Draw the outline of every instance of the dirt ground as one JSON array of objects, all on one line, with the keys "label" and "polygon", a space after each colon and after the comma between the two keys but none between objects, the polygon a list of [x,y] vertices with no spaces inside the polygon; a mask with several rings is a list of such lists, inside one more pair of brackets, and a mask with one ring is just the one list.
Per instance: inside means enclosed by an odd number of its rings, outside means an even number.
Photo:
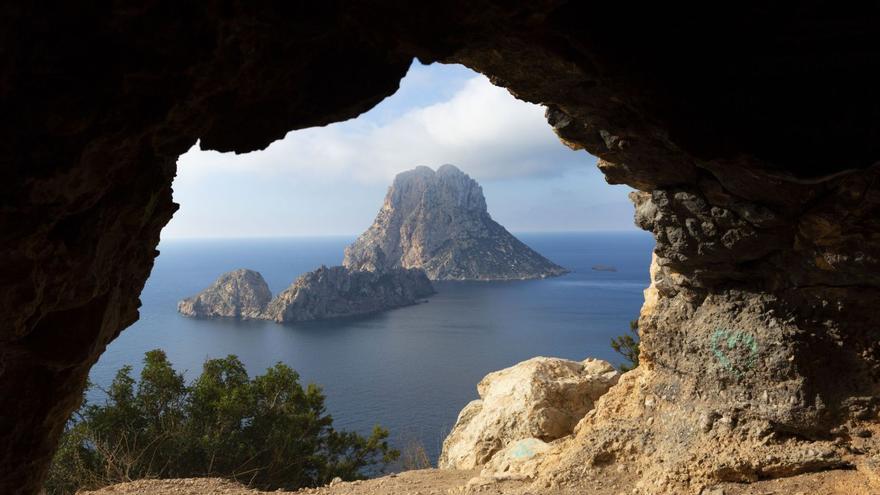
[{"label": "dirt ground", "polygon": [[[403,473],[366,481],[344,482],[319,488],[306,489],[295,492],[265,492],[249,489],[237,483],[215,478],[160,480],[142,480],[110,486],[96,491],[82,493],[90,495],[258,495],[271,493],[278,495],[492,495],[537,495],[542,494],[577,495],[630,495],[634,491],[626,485],[629,480],[620,473],[608,473],[607,477],[586,479],[574,486],[560,487],[536,487],[529,482],[512,480],[492,482],[477,479],[477,471],[466,471],[429,469]],[[878,485],[871,486],[871,474],[855,470],[833,470],[741,485],[728,483],[704,489],[704,495],[863,495],[880,494]]]}]

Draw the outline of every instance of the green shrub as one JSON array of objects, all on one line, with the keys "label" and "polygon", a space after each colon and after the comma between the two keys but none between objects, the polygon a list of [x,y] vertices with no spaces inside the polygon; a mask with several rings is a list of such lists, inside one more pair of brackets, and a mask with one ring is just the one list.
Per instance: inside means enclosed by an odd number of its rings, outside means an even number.
[{"label": "green shrub", "polygon": [[162,350],[146,352],[144,368],[137,383],[132,377],[130,365],[120,369],[107,392],[107,403],[98,405],[84,403],[71,419],[53,461],[46,487],[49,494],[62,494],[143,478],[168,478],[214,476],[229,478],[263,490],[294,489],[325,484],[337,476],[345,480],[363,479],[367,471],[380,472],[400,455],[387,444],[388,431],[377,426],[369,437],[333,429],[331,417],[326,413],[321,389],[313,384],[301,387],[298,373],[280,362],[252,380],[236,356],[205,361],[201,375],[190,385],[172,367]]},{"label": "green shrub", "polygon": [[611,347],[615,351],[623,356],[626,362],[619,366],[621,371],[630,371],[639,365],[639,343],[638,320],[634,320],[630,322],[629,333],[611,339]]}]

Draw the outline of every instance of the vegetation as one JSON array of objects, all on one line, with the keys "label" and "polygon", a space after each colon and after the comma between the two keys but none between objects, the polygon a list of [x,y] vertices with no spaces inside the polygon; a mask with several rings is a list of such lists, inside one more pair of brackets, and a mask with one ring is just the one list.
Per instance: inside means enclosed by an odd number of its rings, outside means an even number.
[{"label": "vegetation", "polygon": [[415,438],[411,438],[405,441],[399,461],[400,469],[403,471],[426,469],[433,467],[426,449],[421,441]]},{"label": "vegetation", "polygon": [[133,378],[131,366],[120,368],[107,393],[107,402],[102,405],[83,404],[69,423],[53,461],[46,487],[49,494],[63,494],[141,478],[158,478],[216,476],[234,479],[263,490],[293,489],[324,484],[336,477],[346,480],[363,479],[367,472],[379,473],[400,455],[387,444],[388,431],[376,426],[369,438],[350,432],[334,430],[331,417],[326,414],[322,390],[312,383],[303,388],[295,371],[280,362],[252,380],[236,356],[205,361],[201,376],[187,386],[182,374],[174,371],[163,350],[153,350],[145,354],[145,365],[138,381]]},{"label": "vegetation", "polygon": [[619,366],[621,371],[629,371],[637,367],[639,363],[639,345],[638,320],[634,320],[630,322],[630,332],[611,339],[611,346],[613,350],[620,354],[625,358],[626,362]]}]

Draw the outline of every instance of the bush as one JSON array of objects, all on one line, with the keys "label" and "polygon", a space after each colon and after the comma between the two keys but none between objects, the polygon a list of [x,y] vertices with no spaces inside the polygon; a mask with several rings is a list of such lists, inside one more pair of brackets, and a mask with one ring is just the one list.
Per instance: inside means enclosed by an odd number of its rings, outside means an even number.
[{"label": "bush", "polygon": [[241,361],[235,356],[205,361],[201,375],[190,385],[172,367],[163,351],[153,350],[145,354],[145,366],[137,382],[132,378],[130,365],[120,369],[107,392],[107,402],[102,405],[83,404],[70,420],[52,464],[46,488],[49,494],[64,494],[142,478],[169,478],[215,476],[233,479],[263,490],[294,489],[325,484],[337,476],[345,480],[364,479],[366,471],[380,472],[400,455],[387,444],[388,431],[377,426],[369,437],[333,429],[331,417],[326,414],[322,390],[313,384],[301,387],[298,373],[280,362],[264,374],[250,379]]},{"label": "bush", "polygon": [[399,464],[402,471],[418,470],[431,468],[432,464],[426,449],[421,441],[414,437],[405,441],[403,445]]},{"label": "bush", "polygon": [[622,355],[626,361],[618,367],[624,372],[629,371],[638,366],[639,362],[639,343],[638,320],[634,320],[630,322],[630,329],[628,334],[624,334],[611,339],[611,346],[613,350]]}]

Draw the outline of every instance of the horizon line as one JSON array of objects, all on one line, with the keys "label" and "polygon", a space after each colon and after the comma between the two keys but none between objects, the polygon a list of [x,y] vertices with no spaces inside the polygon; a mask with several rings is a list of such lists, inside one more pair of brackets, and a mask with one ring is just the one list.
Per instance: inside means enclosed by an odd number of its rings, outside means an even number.
[{"label": "horizon line", "polygon": [[[269,239],[311,238],[346,237],[359,237],[362,233],[330,233],[308,234],[253,235],[237,236],[179,236],[161,237],[159,241],[172,240],[246,240]],[[545,234],[565,234],[588,233],[634,233],[643,232],[648,234],[648,232],[634,226],[629,228],[611,229],[587,229],[565,230],[510,230],[511,234],[518,235]]]}]

